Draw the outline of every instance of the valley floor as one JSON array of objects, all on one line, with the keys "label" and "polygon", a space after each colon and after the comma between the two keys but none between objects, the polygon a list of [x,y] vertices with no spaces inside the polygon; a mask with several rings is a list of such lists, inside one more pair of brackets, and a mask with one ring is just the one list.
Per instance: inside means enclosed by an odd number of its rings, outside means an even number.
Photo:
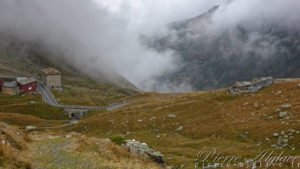
[{"label": "valley floor", "polygon": [[[211,151],[216,150],[221,156],[241,156],[240,162],[246,163],[241,159],[253,159],[262,151],[274,151],[274,155],[278,155],[282,152],[289,156],[300,156],[300,89],[297,81],[273,85],[258,92],[234,96],[228,95],[225,90],[179,94],[165,94],[149,93],[137,94],[122,99],[131,103],[112,111],[95,111],[77,124],[70,126],[63,126],[69,119],[63,116],[62,110],[49,107],[41,102],[39,96],[29,96],[21,97],[0,95],[1,113],[0,120],[13,126],[13,129],[23,135],[26,149],[9,148],[13,146],[2,146],[1,163],[2,167],[7,168],[30,165],[34,168],[153,168],[161,168],[154,163],[142,160],[137,157],[133,156],[124,149],[106,139],[111,136],[119,136],[129,139],[134,139],[148,144],[152,149],[157,150],[164,154],[167,165],[176,168],[194,168],[197,161],[197,156],[201,150]],[[27,126],[62,126],[58,128],[51,128],[29,132],[23,129]],[[284,163],[281,168],[293,168],[290,163]],[[240,168],[235,165],[228,168]],[[269,168],[278,168],[277,165]],[[8,149],[12,151],[3,151]]]}]

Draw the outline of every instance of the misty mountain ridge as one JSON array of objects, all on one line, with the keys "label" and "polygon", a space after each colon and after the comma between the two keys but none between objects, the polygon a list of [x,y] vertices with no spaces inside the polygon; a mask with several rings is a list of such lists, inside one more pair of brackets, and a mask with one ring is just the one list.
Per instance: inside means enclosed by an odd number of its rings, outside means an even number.
[{"label": "misty mountain ridge", "polygon": [[23,39],[15,35],[11,35],[5,34],[0,33],[0,74],[3,76],[32,76],[38,78],[42,76],[41,70],[48,67],[54,67],[58,69],[63,73],[64,77],[70,79],[80,77],[91,79],[99,82],[113,85],[126,88],[136,89],[136,87],[123,77],[115,72],[110,70],[109,76],[105,71],[91,67],[87,67],[83,62],[82,64],[71,60],[66,53],[62,52],[58,49],[51,49],[47,47],[44,44]]},{"label": "misty mountain ridge", "polygon": [[169,24],[168,28],[172,34],[159,38],[148,38],[147,41],[149,46],[159,51],[169,50],[170,49],[175,51],[182,57],[183,67],[174,72],[160,78],[162,84],[166,81],[178,84],[183,81],[191,84],[194,90],[206,90],[227,87],[231,85],[236,81],[246,80],[250,80],[255,77],[268,76],[272,76],[276,78],[293,77],[299,77],[300,71],[300,35],[298,30],[288,25],[284,25],[262,18],[257,18],[257,23],[249,23],[245,20],[231,27],[217,27],[215,22],[217,17],[222,10],[220,6],[215,6],[205,13],[195,17]]}]

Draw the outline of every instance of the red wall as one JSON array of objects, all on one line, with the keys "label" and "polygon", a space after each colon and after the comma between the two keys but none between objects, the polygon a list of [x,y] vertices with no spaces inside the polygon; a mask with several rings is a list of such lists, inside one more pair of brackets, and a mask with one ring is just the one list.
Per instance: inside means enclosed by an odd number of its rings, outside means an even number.
[{"label": "red wall", "polygon": [[25,85],[20,85],[19,88],[20,90],[26,92],[24,93],[36,92],[37,88],[37,82],[35,82]]},{"label": "red wall", "polygon": [[2,92],[2,88],[3,82],[4,81],[0,80],[0,92]]}]

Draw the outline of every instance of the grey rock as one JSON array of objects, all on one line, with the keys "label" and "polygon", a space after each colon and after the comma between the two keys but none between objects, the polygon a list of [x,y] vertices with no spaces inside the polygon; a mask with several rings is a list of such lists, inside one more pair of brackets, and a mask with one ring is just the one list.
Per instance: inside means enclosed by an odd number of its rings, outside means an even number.
[{"label": "grey rock", "polygon": [[176,130],[178,131],[182,131],[184,127],[183,126],[179,126]]},{"label": "grey rock", "polygon": [[35,104],[37,102],[33,101],[28,102],[31,104]]},{"label": "grey rock", "polygon": [[33,130],[37,128],[34,126],[28,126],[24,129],[29,130]]},{"label": "grey rock", "polygon": [[69,123],[69,125],[75,125],[79,123],[79,121],[75,120],[71,120]]},{"label": "grey rock", "polygon": [[279,114],[280,118],[282,118],[287,115],[288,112],[280,112]]},{"label": "grey rock", "polygon": [[273,133],[273,137],[278,137],[279,135],[279,133]]},{"label": "grey rock", "polygon": [[215,165],[209,165],[202,168],[204,169],[214,169],[219,168],[220,164],[218,163],[213,164]]},{"label": "grey rock", "polygon": [[270,86],[274,84],[274,79],[271,77],[261,77],[263,78],[256,79],[256,78],[254,79],[250,82],[246,81],[242,82],[236,82],[233,86],[232,88],[228,89],[228,93],[230,94],[237,95],[244,93],[246,93],[255,92],[264,88]]},{"label": "grey rock", "polygon": [[249,104],[250,103],[246,102],[242,105],[245,106]]},{"label": "grey rock", "polygon": [[285,110],[283,109],[288,109],[292,107],[291,104],[285,104],[287,105],[283,105],[282,104],[281,109]]},{"label": "grey rock", "polygon": [[177,116],[174,114],[169,114],[168,117],[171,118],[175,118]]},{"label": "grey rock", "polygon": [[288,139],[283,139],[284,144],[285,143],[288,143]]},{"label": "grey rock", "polygon": [[138,141],[132,140],[126,140],[126,144],[123,145],[123,147],[127,148],[129,151],[130,152],[135,155],[145,159],[151,159],[155,162],[160,164],[164,166],[165,164],[165,162],[163,158],[163,154],[158,151],[154,151],[153,149],[150,149],[146,143],[142,143]]},{"label": "grey rock", "polygon": [[50,135],[49,134],[48,139],[55,139],[55,137]]},{"label": "grey rock", "polygon": [[239,136],[244,138],[248,136],[248,132],[243,132],[245,133],[239,134],[241,135]]}]

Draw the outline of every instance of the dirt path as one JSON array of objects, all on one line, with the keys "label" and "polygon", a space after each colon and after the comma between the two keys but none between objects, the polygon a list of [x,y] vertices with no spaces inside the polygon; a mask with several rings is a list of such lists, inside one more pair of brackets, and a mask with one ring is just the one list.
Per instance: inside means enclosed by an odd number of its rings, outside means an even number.
[{"label": "dirt path", "polygon": [[33,142],[29,145],[29,149],[25,153],[32,161],[32,168],[37,169],[81,169],[85,168],[96,169],[100,169],[101,167],[100,161],[95,158],[96,154],[90,154],[82,153],[77,150],[78,146],[78,137],[70,136],[71,135],[63,136],[37,135],[32,138]]}]

